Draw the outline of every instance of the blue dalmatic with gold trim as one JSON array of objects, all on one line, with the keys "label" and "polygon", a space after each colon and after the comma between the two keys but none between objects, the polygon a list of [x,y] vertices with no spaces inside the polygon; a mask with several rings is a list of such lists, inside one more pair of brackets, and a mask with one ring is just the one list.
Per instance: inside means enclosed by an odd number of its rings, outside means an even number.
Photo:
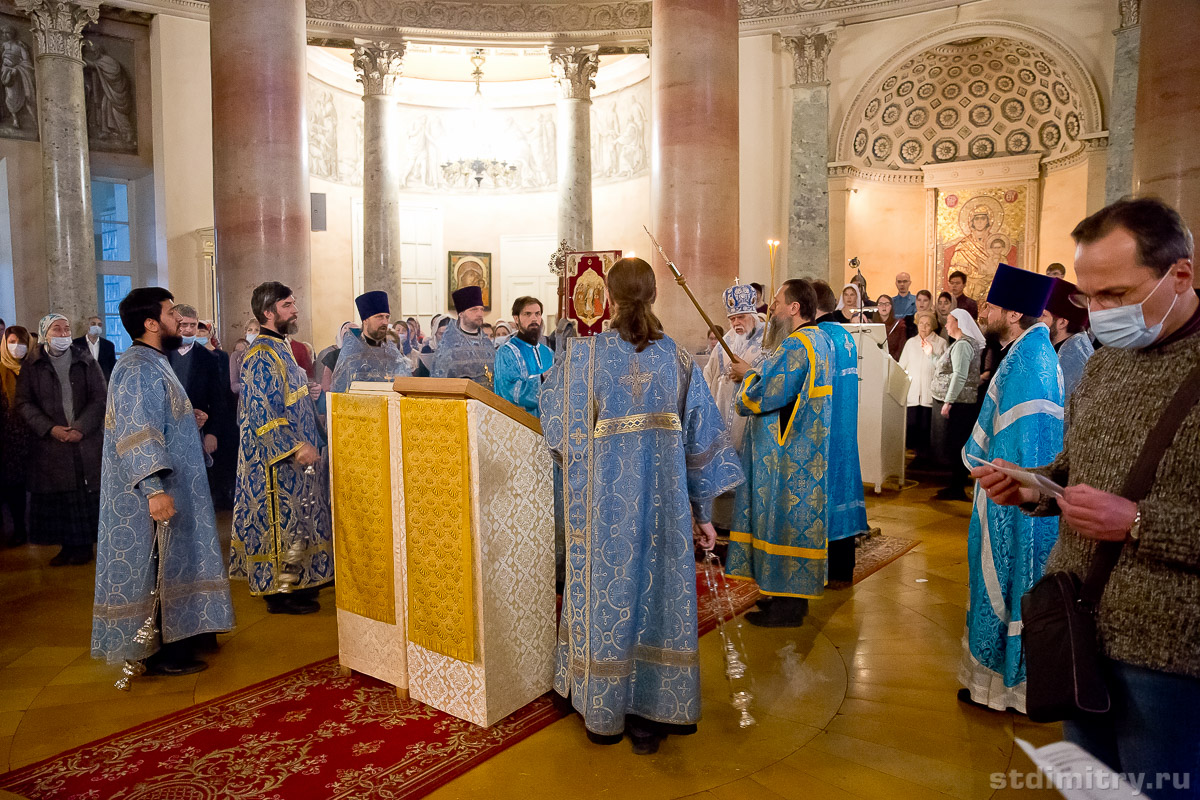
[{"label": "blue dalmatic with gold trim", "polygon": [[833,409],[830,440],[829,493],[830,502],[828,540],[836,541],[852,537],[869,530],[858,446],[858,417],[859,395],[858,352],[853,337],[842,325],[832,322],[820,322],[817,327],[829,336],[833,347],[832,378],[833,393],[832,397]]},{"label": "blue dalmatic with gold trim", "polygon": [[594,337],[569,338],[565,357],[558,360],[540,394],[541,420],[547,444],[563,466],[567,556],[563,607],[559,625],[555,690],[572,701],[590,732],[613,735],[624,731],[626,714],[675,725],[694,725],[700,718],[699,659],[697,644],[697,604],[692,533],[693,516],[704,522],[711,514],[711,499],[743,482],[742,471],[704,379],[689,354],[667,337],[652,343],[641,354],[611,330]]},{"label": "blue dalmatic with gold trim", "polygon": [[205,466],[205,457],[192,406],[165,355],[149,346],[133,345],[118,361],[110,379],[105,428],[91,654],[110,663],[145,659],[159,648],[158,642],[139,644],[135,634],[152,612],[158,561],[152,557],[155,526],[149,515],[148,497],[163,491],[171,496],[177,513],[169,525],[162,554],[163,591],[159,620],[163,642],[173,642],[202,633],[230,631],[234,622],[228,579],[225,572]]},{"label": "blue dalmatic with gold trim", "polygon": [[737,413],[750,417],[741,457],[747,481],[737,492],[726,569],[731,578],[754,579],[764,594],[792,597],[815,598],[822,596],[827,577],[827,537],[829,526],[830,435],[833,409],[831,366],[833,362],[832,342],[827,334],[814,326],[806,326],[790,334],[760,367],[747,374],[736,400]]},{"label": "blue dalmatic with gold trim", "polygon": [[[319,448],[320,441],[315,403],[310,399],[307,374],[298,366],[286,341],[264,332],[246,353],[242,367],[242,391],[239,415],[239,452],[233,526],[231,576],[247,577],[252,595],[277,594],[281,589],[276,579],[294,543],[300,554],[299,579],[294,588],[319,586],[334,578],[327,461],[320,459],[309,476],[293,457],[305,442]],[[312,506],[303,514],[302,504]]]}]

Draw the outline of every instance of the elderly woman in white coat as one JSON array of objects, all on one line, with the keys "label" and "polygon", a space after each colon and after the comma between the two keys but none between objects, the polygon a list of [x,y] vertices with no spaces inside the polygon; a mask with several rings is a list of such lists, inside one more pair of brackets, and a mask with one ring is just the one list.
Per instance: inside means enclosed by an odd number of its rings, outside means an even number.
[{"label": "elderly woman in white coat", "polygon": [[915,314],[917,335],[906,341],[898,363],[910,377],[910,387],[907,399],[907,428],[906,445],[917,454],[913,465],[919,466],[930,459],[930,430],[933,400],[932,387],[935,363],[948,347],[947,342],[935,333],[936,318],[932,310]]}]

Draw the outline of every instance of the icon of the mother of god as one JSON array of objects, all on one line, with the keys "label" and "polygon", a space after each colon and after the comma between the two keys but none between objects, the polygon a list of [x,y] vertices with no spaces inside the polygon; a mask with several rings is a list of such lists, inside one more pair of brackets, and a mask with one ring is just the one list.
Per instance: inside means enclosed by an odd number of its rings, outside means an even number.
[{"label": "icon of the mother of god", "polygon": [[1015,249],[1008,237],[1001,233],[1003,211],[997,201],[989,197],[976,197],[969,200],[959,217],[959,228],[963,235],[946,246],[943,252],[944,276],[956,271],[963,271],[967,276],[965,294],[980,301],[986,296],[998,264],[1003,260],[1015,258]]}]

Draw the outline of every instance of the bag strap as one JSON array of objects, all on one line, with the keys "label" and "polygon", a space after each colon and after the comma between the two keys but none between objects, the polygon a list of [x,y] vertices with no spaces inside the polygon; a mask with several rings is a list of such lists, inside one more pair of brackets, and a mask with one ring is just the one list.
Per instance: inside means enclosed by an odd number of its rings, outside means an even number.
[{"label": "bag strap", "polygon": [[[1139,503],[1149,492],[1155,480],[1158,467],[1190,410],[1200,399],[1200,364],[1197,364],[1184,380],[1149,433],[1120,493],[1125,498]],[[1125,542],[1102,541],[1097,544],[1089,570],[1080,590],[1079,603],[1085,610],[1094,611],[1098,606],[1106,584],[1125,546]]]}]

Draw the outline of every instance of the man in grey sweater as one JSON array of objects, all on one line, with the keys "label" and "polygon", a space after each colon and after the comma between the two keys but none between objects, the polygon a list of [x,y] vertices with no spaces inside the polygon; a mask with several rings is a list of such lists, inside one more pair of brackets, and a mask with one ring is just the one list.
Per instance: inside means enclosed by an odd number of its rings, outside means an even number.
[{"label": "man in grey sweater", "polygon": [[1058,502],[1023,488],[990,467],[981,467],[973,473],[994,503],[1021,506],[1028,514],[1062,516],[1060,535],[1045,571],[1067,570],[1082,578],[1087,574],[1098,541],[1125,541],[1125,546],[1107,584],[1099,609],[1098,626],[1114,708],[1109,714],[1064,723],[1065,734],[1115,770],[1146,780],[1140,788],[1153,798],[1200,798],[1200,573],[1200,405],[1191,409],[1166,453],[1149,494],[1137,504],[1118,495],[1150,431],[1186,376],[1200,363],[1200,299],[1193,287],[1193,238],[1177,212],[1154,198],[1117,201],[1081,222],[1072,233],[1077,245],[1075,264],[1081,295],[1075,299],[1089,307],[1093,332],[1105,346],[1093,356],[1069,402],[1063,452],[1040,472],[1067,489]]}]

